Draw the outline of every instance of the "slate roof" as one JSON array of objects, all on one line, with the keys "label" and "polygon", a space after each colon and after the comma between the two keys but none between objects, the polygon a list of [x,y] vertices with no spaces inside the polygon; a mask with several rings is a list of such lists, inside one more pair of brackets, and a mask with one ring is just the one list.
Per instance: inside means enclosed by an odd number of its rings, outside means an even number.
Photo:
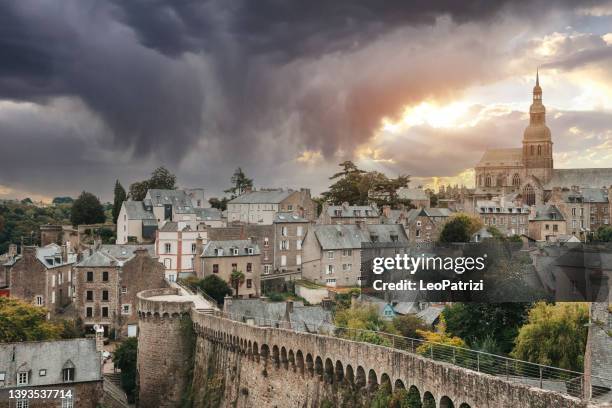
[{"label": "slate roof", "polygon": [[608,194],[607,189],[597,188],[582,188],[578,191],[569,190],[562,191],[561,196],[562,200],[566,202],[574,202],[597,203],[608,203]]},{"label": "slate roof", "polygon": [[537,207],[534,216],[531,220],[536,221],[563,221],[564,217],[563,216],[556,206],[551,204],[541,206]]},{"label": "slate roof", "polygon": [[122,266],[125,262],[129,260],[134,256],[134,252],[139,248],[146,249],[150,256],[155,256],[154,245],[132,245],[128,244],[124,245],[112,245],[102,245],[90,255],[85,257],[83,260],[75,265],[79,267],[101,267]]},{"label": "slate roof", "polygon": [[547,190],[550,190],[554,187],[563,187],[570,188],[574,186],[597,188],[607,187],[612,185],[612,168],[583,168],[581,169],[554,169],[552,177],[548,183],[543,187]]},{"label": "slate roof", "polygon": [[278,189],[276,190],[264,190],[254,191],[247,193],[235,198],[228,203],[230,204],[277,204],[281,202],[290,196],[294,191]]},{"label": "slate roof", "polygon": [[482,157],[476,167],[499,166],[522,166],[522,148],[505,148],[501,149],[492,149],[485,151]]},{"label": "slate roof", "polygon": [[[261,253],[259,246],[249,240],[225,240],[221,241],[210,241],[204,246],[203,250],[202,257],[217,257],[221,256],[225,257],[240,256],[247,256],[260,255]],[[238,255],[233,255],[232,249],[238,248]],[[248,251],[249,247],[253,249],[253,253],[249,255]],[[218,250],[220,249],[224,250],[222,255],[218,255]]]},{"label": "slate roof", "polygon": [[419,188],[410,188],[405,187],[398,189],[397,194],[400,199],[417,200],[428,200],[429,198],[427,194],[423,189]]},{"label": "slate roof", "polygon": [[422,210],[427,216],[432,217],[449,217],[454,214],[452,213],[454,212],[447,208],[428,208]]},{"label": "slate roof", "polygon": [[444,309],[444,306],[429,306],[415,315],[418,317],[430,326],[434,324]]},{"label": "slate roof", "polygon": [[[62,251],[60,246],[54,243],[50,243],[44,247],[36,247],[36,256],[39,261],[47,268],[52,268],[70,264],[75,263],[69,259],[66,263],[62,259]],[[46,260],[51,259],[53,260],[53,264],[49,264]],[[60,262],[56,263],[55,261],[59,258]]]},{"label": "slate roof", "polygon": [[345,225],[317,225],[313,226],[312,230],[319,242],[323,250],[348,249],[356,249],[361,248],[363,243],[373,243],[372,234],[378,237],[377,242],[391,242],[391,235],[396,235],[400,243],[406,243],[407,239],[402,226],[398,224],[370,224],[360,227],[353,224]]},{"label": "slate roof", "polygon": [[[347,206],[337,205],[335,206],[328,206],[327,211],[328,215],[332,217],[356,217],[353,211],[360,211],[361,214],[357,217],[378,217],[379,213],[378,209],[372,206],[355,206],[351,205]],[[336,214],[336,210],[341,210],[340,215]],[[366,211],[370,212],[366,215]]]},{"label": "slate roof", "polygon": [[123,205],[125,206],[126,210],[127,218],[130,220],[139,220],[150,219],[155,220],[155,217],[152,211],[146,210],[143,201],[133,201],[124,201]]},{"label": "slate roof", "polygon": [[221,210],[214,208],[194,208],[196,216],[197,217],[201,220],[206,221],[220,221],[222,218],[222,214]]},{"label": "slate roof", "polygon": [[146,198],[151,200],[151,204],[154,206],[162,206],[167,204],[171,205],[192,206],[192,202],[190,197],[186,193],[184,190],[156,189],[149,189],[147,192]]},{"label": "slate roof", "polygon": [[273,223],[305,223],[309,222],[309,221],[298,215],[291,213],[289,213],[279,212],[275,214]]},{"label": "slate roof", "polygon": [[[16,376],[16,372],[26,369],[30,371],[30,381],[29,386],[41,386],[59,384],[63,383],[62,374],[62,369],[71,362],[75,369],[75,382],[102,381],[100,352],[96,351],[95,339],[78,338],[78,339],[33,342],[5,343],[0,344],[0,368],[3,372],[7,369],[6,376]],[[40,370],[46,370],[46,375],[40,376]],[[15,378],[11,378],[11,384],[15,384]]]}]

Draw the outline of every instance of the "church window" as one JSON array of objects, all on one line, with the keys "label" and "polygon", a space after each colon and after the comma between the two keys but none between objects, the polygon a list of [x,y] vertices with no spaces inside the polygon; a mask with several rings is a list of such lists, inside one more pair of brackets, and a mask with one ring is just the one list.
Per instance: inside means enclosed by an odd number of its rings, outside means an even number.
[{"label": "church window", "polygon": [[520,186],[520,177],[519,175],[515,173],[513,176],[512,183],[512,185],[516,187]]},{"label": "church window", "polygon": [[491,185],[491,176],[489,175],[487,175],[485,179],[485,185],[486,187],[490,187]]},{"label": "church window", "polygon": [[535,191],[531,185],[527,185],[524,189],[523,192],[525,204],[530,205],[528,206],[535,205]]},{"label": "church window", "polygon": [[534,153],[534,146],[532,146],[534,145],[530,146],[530,153],[533,157]]},{"label": "church window", "polygon": [[538,156],[541,156],[542,152],[542,146],[540,145],[539,144],[537,148],[538,154]]}]

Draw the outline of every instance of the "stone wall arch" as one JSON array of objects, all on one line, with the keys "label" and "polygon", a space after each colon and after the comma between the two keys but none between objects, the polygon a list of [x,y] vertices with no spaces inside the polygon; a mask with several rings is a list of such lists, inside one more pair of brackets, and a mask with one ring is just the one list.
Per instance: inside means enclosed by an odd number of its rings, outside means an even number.
[{"label": "stone wall arch", "polygon": [[470,405],[466,403],[462,403],[459,407],[460,408],[471,408],[471,406]]},{"label": "stone wall arch", "polygon": [[323,362],[321,358],[322,357],[317,356],[315,360],[314,368],[315,372],[315,374],[321,378],[322,380],[324,372],[323,367]]},{"label": "stone wall arch", "polygon": [[358,366],[356,373],[356,377],[355,382],[357,388],[362,388],[367,386],[367,380],[364,368],[362,366]]},{"label": "stone wall arch", "polygon": [[355,381],[354,372],[352,367],[349,363],[346,367],[345,374],[345,381],[349,383],[352,387],[353,386],[355,385]]},{"label": "stone wall arch", "polygon": [[435,399],[432,394],[428,391],[427,391],[423,393],[422,404],[422,408],[435,408],[437,407]]},{"label": "stone wall arch", "polygon": [[334,365],[331,359],[327,358],[325,361],[324,370],[324,378],[326,382],[330,384],[333,383],[334,375]]},{"label": "stone wall arch", "polygon": [[389,394],[392,390],[392,386],[390,378],[386,373],[383,373],[380,378],[380,386],[389,391]]},{"label": "stone wall arch", "polygon": [[284,369],[288,369],[288,360],[286,348],[283,346],[282,348],[281,346],[280,361]]},{"label": "stone wall arch", "polygon": [[394,384],[394,390],[405,390],[405,386],[404,382],[400,379],[396,379],[395,383]]},{"label": "stone wall arch", "polygon": [[296,371],[295,356],[293,350],[289,350],[288,355],[288,364],[293,368],[291,369],[295,372]]},{"label": "stone wall arch", "polygon": [[440,400],[440,404],[439,407],[442,408],[455,408],[453,403],[451,399],[447,396],[443,396]]},{"label": "stone wall arch", "polygon": [[369,390],[372,391],[376,390],[378,387],[378,381],[376,372],[372,369],[370,369],[368,373],[368,383],[367,385]]},{"label": "stone wall arch", "polygon": [[278,368],[280,365],[280,356],[279,349],[277,345],[274,345],[272,349],[272,357],[274,365]]},{"label": "stone wall arch", "polygon": [[334,379],[335,383],[340,384],[344,379],[344,368],[340,360],[337,360],[335,366],[335,374]]},{"label": "stone wall arch", "polygon": [[296,362],[297,370],[303,375],[305,370],[305,366],[303,354],[301,350],[298,350],[296,354]]},{"label": "stone wall arch", "polygon": [[312,377],[314,374],[314,361],[312,356],[309,352],[306,357],[306,367],[308,372]]}]

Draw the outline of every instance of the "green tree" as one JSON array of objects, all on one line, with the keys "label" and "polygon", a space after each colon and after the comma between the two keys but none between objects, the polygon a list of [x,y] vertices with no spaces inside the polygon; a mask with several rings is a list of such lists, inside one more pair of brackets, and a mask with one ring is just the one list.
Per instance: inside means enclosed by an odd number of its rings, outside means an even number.
[{"label": "green tree", "polygon": [[500,303],[496,304],[478,303],[454,303],[451,305],[447,305],[443,311],[443,315],[446,323],[446,328],[449,334],[463,338],[471,348],[481,349],[484,345],[491,345],[490,340],[487,344],[483,342],[489,337],[496,343],[498,350],[506,354],[511,351],[520,327],[525,323],[530,303]]},{"label": "green tree", "polygon": [[224,191],[226,193],[230,193],[232,198],[239,196],[249,189],[253,187],[253,179],[247,177],[243,170],[239,166],[234,172],[231,178],[232,187]]},{"label": "green tree", "polygon": [[210,275],[201,280],[199,287],[207,294],[217,301],[218,304],[223,304],[225,296],[230,295],[232,293],[231,289],[227,283],[216,275]]},{"label": "green tree", "polygon": [[114,191],[114,198],[112,212],[113,223],[117,224],[117,220],[123,203],[127,197],[126,192],[122,185],[120,184],[119,180],[116,180]]},{"label": "green tree", "polygon": [[521,327],[513,350],[511,355],[515,358],[540,364],[558,367],[565,369],[579,371],[583,371],[584,358],[587,336],[587,324],[589,320],[589,311],[586,303],[567,303],[547,304],[539,301],[529,312],[527,323]]},{"label": "green tree", "polygon": [[146,194],[149,189],[176,189],[176,176],[169,171],[169,170],[162,166],[155,169],[152,173],[149,179],[138,182],[132,183],[129,188],[129,197],[135,201],[141,201],[145,198]]},{"label": "green tree", "polygon": [[209,199],[209,203],[213,209],[214,208],[218,209],[224,212],[227,208],[227,204],[229,200],[228,198],[224,197],[220,199],[215,197]]},{"label": "green tree", "polygon": [[231,274],[230,279],[231,284],[234,289],[234,296],[238,298],[239,292],[239,287],[243,285],[245,280],[245,276],[243,272],[238,270],[234,270]]},{"label": "green tree", "polygon": [[471,236],[482,227],[482,222],[478,219],[467,214],[462,213],[453,216],[444,226],[440,234],[439,241],[442,242],[447,243],[470,242]]},{"label": "green tree", "polygon": [[83,191],[73,204],[71,212],[71,221],[72,225],[93,224],[101,223],[105,222],[106,218],[104,213],[104,209],[97,197],[90,193]]},{"label": "green tree", "polygon": [[595,239],[596,241],[605,242],[612,242],[612,226],[609,226],[603,225],[598,228],[596,232]]},{"label": "green tree", "polygon": [[399,315],[395,317],[392,321],[393,326],[402,336],[411,338],[415,338],[419,337],[418,330],[426,330],[429,328],[428,325],[419,318],[413,315],[408,314],[406,315]]},{"label": "green tree", "polygon": [[126,393],[130,402],[133,402],[135,398],[137,370],[137,352],[138,342],[136,337],[129,337],[120,344],[115,350],[113,354],[113,364],[121,370],[121,384],[123,389]]},{"label": "green tree", "polygon": [[359,305],[354,307],[337,310],[335,314],[335,324],[338,328],[336,335],[340,337],[379,345],[392,346],[391,336],[386,336],[383,332],[391,334],[398,334],[392,324],[383,320],[379,315],[376,306],[372,305]]},{"label": "green tree", "polygon": [[61,338],[64,327],[61,323],[48,321],[46,318],[47,310],[30,304],[18,299],[0,297],[0,342],[17,342],[30,341],[53,340]]}]

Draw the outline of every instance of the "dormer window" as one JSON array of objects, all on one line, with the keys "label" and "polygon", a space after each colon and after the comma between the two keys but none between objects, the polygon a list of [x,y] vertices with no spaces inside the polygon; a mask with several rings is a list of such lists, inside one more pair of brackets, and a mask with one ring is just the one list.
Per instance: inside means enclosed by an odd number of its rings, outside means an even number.
[{"label": "dormer window", "polygon": [[63,381],[65,382],[69,382],[74,381],[75,377],[75,368],[73,367],[67,367],[62,370]]},{"label": "dormer window", "polygon": [[372,234],[371,237],[372,242],[378,242],[378,235]]},{"label": "dormer window", "polygon": [[247,247],[247,252],[249,255],[253,255],[254,253],[254,249],[250,247],[248,249]]},{"label": "dormer window", "polygon": [[361,211],[359,210],[354,210],[354,216],[357,217],[361,216]]},{"label": "dormer window", "polygon": [[29,382],[29,372],[27,371],[22,371],[17,373],[17,385],[27,385]]},{"label": "dormer window", "polygon": [[335,216],[340,217],[342,215],[342,211],[338,209],[339,210],[335,210],[335,212],[334,210]]},{"label": "dormer window", "polygon": [[235,256],[239,254],[239,252],[238,248],[233,248],[232,251],[233,255],[235,255]]},{"label": "dormer window", "polygon": [[398,235],[391,235],[390,238],[392,242],[397,242],[398,240]]}]

